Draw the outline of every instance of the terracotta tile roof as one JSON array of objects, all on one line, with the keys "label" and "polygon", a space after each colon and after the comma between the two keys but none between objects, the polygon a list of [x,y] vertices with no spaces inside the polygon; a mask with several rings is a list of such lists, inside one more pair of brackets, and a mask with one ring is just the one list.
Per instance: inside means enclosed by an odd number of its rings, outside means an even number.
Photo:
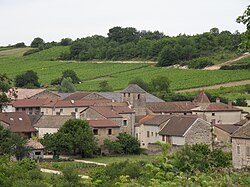
[{"label": "terracotta tile roof", "polygon": [[111,107],[104,107],[94,106],[89,107],[94,110],[103,116],[107,118],[122,118],[122,117],[118,112],[114,110],[114,106],[113,108]]},{"label": "terracotta tile roof", "polygon": [[89,126],[90,126],[94,128],[98,128],[113,127],[120,127],[120,126],[119,124],[114,122],[114,121],[107,119],[99,119],[95,120],[86,120],[89,122]]},{"label": "terracotta tile roof", "polygon": [[58,100],[58,98],[36,98],[32,99],[22,99],[10,102],[12,103],[10,104],[17,108],[18,107],[41,107],[47,105],[51,105],[55,104]]},{"label": "terracotta tile roof", "polygon": [[188,116],[175,116],[171,117],[169,121],[167,123],[161,130],[159,133],[160,135],[177,136],[183,136],[185,133],[192,125],[198,118],[199,117],[190,115]]},{"label": "terracotta tile roof", "polygon": [[245,118],[250,119],[250,113],[246,115]]},{"label": "terracotta tile roof", "polygon": [[241,126],[247,123],[248,121],[248,119],[244,119],[240,121],[234,124],[234,125]]},{"label": "terracotta tile roof", "polygon": [[198,93],[194,99],[194,102],[203,103],[210,103],[210,101],[206,94],[204,94],[206,93],[202,91]]},{"label": "terracotta tile roof", "polygon": [[[151,120],[152,122],[152,118],[153,119],[158,117],[154,115],[148,115],[143,117],[138,121],[139,126],[141,124],[150,124],[151,123],[152,124]],[[158,124],[159,123],[156,124],[157,126]],[[156,123],[152,123],[154,124]]]},{"label": "terracotta tile roof", "polygon": [[123,93],[146,93],[146,91],[144,90],[136,84],[129,84],[131,85],[127,85],[129,86],[122,91],[120,92]]},{"label": "terracotta tile roof", "polygon": [[44,149],[44,147],[41,143],[36,140],[29,140],[26,144],[25,146],[29,148],[38,150],[39,149]]},{"label": "terracotta tile roof", "polygon": [[155,113],[168,113],[191,112],[191,109],[195,108],[195,106],[192,102],[188,101],[183,101],[185,102],[157,102],[147,103],[146,105],[148,109]]},{"label": "terracotta tile roof", "polygon": [[240,128],[242,126],[238,126],[233,124],[218,124],[214,125],[214,126],[230,134],[234,133],[234,132]]},{"label": "terracotta tile roof", "polygon": [[141,119],[145,118],[147,115],[142,115],[138,116],[135,116],[135,123],[138,124],[139,123]]},{"label": "terracotta tile roof", "polygon": [[0,113],[0,122],[3,122],[9,125],[9,129],[13,132],[37,132],[37,130],[33,127],[32,126],[31,122],[28,116],[25,112],[10,112],[6,113]]},{"label": "terracotta tile roof", "polygon": [[34,124],[34,127],[43,128],[61,128],[66,121],[73,118],[72,116],[60,115],[44,115],[42,116],[41,116],[39,120]]},{"label": "terracotta tile roof", "polygon": [[243,110],[236,107],[228,105],[223,103],[218,103],[214,102],[212,103],[204,103],[202,104],[198,107],[192,109],[192,111],[241,111]]},{"label": "terracotta tile roof", "polygon": [[241,127],[233,133],[232,138],[239,138],[246,139],[250,139],[250,120],[249,122],[245,124],[245,125]]},{"label": "terracotta tile roof", "polygon": [[126,102],[107,102],[103,103],[95,103],[94,106],[110,106],[111,108],[111,106],[115,107],[119,106],[120,107],[128,107],[128,103]]},{"label": "terracotta tile roof", "polygon": [[96,104],[96,103],[111,102],[108,100],[96,100],[90,99],[92,100],[59,100],[55,103],[52,104],[54,105],[47,104],[49,105],[44,105],[44,107],[53,107],[57,108],[68,107],[83,107],[92,106]]}]

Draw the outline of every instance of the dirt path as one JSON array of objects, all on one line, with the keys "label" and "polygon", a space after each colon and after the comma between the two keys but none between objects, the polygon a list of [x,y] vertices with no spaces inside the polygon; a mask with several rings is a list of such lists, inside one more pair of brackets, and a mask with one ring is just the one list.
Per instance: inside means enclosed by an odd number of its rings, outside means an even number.
[{"label": "dirt path", "polygon": [[83,160],[74,160],[74,162],[88,163],[93,164],[94,164],[102,166],[106,166],[107,164],[96,162]]},{"label": "dirt path", "polygon": [[190,92],[204,90],[208,90],[219,89],[221,87],[232,87],[237,86],[250,84],[250,80],[244,80],[240,81],[232,82],[221,84],[210,86],[206,86],[202,87],[194,88],[183,90],[175,91],[179,93],[186,92]]},{"label": "dirt path", "polygon": [[[40,171],[42,172],[49,173],[53,174],[62,175],[62,172],[60,171],[48,169],[41,168]],[[89,177],[90,176],[83,175],[79,175],[80,177],[84,179],[88,179]]]},{"label": "dirt path", "polygon": [[250,57],[250,53],[246,53],[241,56],[235,59],[227,61],[223,63],[214,65],[209,67],[204,68],[204,70],[216,70],[221,69],[219,68],[225,65],[229,65],[237,61],[241,60],[245,58]]}]

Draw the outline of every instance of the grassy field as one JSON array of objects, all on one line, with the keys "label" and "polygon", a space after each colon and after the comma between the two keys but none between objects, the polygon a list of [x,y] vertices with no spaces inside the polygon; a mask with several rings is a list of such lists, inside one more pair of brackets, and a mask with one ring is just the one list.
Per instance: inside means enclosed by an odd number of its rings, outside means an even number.
[{"label": "grassy field", "polygon": [[61,46],[52,48],[24,57],[21,55],[30,48],[23,48],[0,51],[0,73],[7,73],[8,76],[13,79],[17,75],[29,70],[33,70],[37,72],[39,77],[39,81],[44,85],[50,84],[51,80],[60,77],[63,71],[69,69],[75,70],[83,83],[76,85],[77,90],[95,91],[99,89],[99,83],[103,80],[107,80],[114,90],[120,90],[127,86],[128,81],[136,77],[141,77],[144,81],[148,82],[153,78],[160,75],[169,77],[171,81],[171,86],[172,90],[177,90],[212,85],[234,81],[250,79],[250,72],[246,70],[230,71],[225,71],[221,70],[215,71],[193,70],[185,70],[169,68],[157,67],[151,64],[145,63],[115,63],[75,62],[69,62],[55,61],[55,59],[59,57],[62,52],[67,52],[70,48]]}]

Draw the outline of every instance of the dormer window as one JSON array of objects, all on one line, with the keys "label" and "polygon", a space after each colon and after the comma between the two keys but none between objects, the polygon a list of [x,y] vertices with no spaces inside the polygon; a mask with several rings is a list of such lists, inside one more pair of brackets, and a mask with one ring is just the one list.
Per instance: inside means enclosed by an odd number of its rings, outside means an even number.
[{"label": "dormer window", "polygon": [[24,119],[20,118],[18,119],[21,121]]},{"label": "dormer window", "polygon": [[9,119],[12,121],[14,121],[14,119],[12,118]]}]

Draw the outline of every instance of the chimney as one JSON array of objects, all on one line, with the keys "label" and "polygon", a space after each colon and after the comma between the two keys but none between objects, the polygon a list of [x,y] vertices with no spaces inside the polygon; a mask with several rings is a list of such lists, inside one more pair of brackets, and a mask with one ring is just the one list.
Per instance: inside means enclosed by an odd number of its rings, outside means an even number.
[{"label": "chimney", "polygon": [[228,100],[228,108],[231,109],[232,109],[232,101]]},{"label": "chimney", "polygon": [[216,103],[220,103],[220,98],[218,96],[216,99]]}]

